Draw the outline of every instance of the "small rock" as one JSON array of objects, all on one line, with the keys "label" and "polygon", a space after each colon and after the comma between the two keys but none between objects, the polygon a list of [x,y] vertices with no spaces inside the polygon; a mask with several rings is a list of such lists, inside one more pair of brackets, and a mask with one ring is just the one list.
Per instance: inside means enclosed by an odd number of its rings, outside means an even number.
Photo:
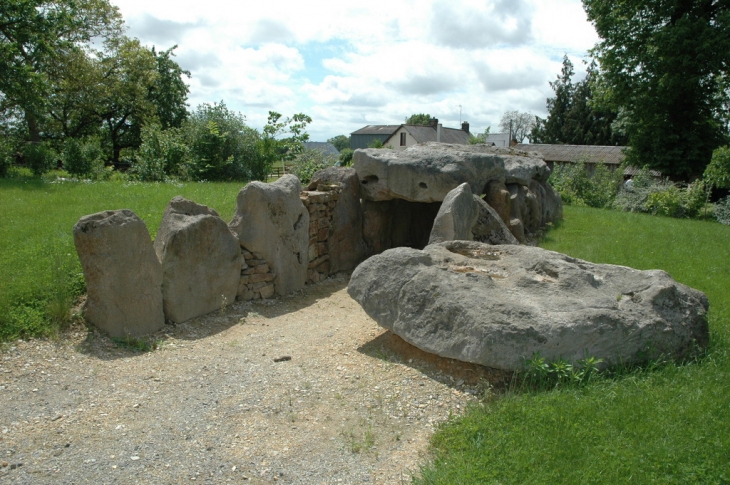
[{"label": "small rock", "polygon": [[282,356],[280,357],[272,359],[275,361],[273,362],[280,362],[289,361],[293,358],[290,356]]}]

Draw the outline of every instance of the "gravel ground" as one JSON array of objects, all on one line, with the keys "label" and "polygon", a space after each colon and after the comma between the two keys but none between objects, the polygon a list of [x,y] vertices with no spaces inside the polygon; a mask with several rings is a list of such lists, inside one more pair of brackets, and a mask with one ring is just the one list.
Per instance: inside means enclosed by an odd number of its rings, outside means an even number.
[{"label": "gravel ground", "polygon": [[58,340],[7,343],[0,352],[0,483],[19,484],[246,483],[347,484],[351,483],[406,484],[427,457],[428,441],[436,424],[459,412],[501,376],[483,368],[427,355],[376,325],[346,293],[347,275],[340,275],[308,287],[292,296],[274,300],[232,304],[226,309],[164,330],[157,336],[158,350],[138,352],[78,326]]}]

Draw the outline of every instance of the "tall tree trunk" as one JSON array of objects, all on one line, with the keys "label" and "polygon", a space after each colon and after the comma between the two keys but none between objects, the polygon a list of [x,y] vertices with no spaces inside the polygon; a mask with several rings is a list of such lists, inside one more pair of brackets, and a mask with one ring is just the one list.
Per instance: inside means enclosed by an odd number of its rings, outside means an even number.
[{"label": "tall tree trunk", "polygon": [[41,141],[40,134],[40,130],[38,125],[38,121],[34,113],[26,109],[25,113],[25,117],[26,123],[28,127],[28,133],[30,142],[34,143],[38,143]]}]

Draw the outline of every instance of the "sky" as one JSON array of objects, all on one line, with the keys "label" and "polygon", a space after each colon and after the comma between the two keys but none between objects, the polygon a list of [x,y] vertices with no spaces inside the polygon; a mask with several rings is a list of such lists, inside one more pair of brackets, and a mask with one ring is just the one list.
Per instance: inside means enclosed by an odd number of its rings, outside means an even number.
[{"label": "sky", "polygon": [[462,121],[469,121],[472,134],[481,133],[489,126],[494,134],[505,111],[515,110],[546,116],[546,99],[554,94],[549,85],[559,74],[565,53],[575,65],[576,81],[585,75],[584,59],[599,39],[579,0],[397,0],[360,2],[319,0],[312,2],[269,0],[245,1],[215,0],[111,0],[121,11],[128,29],[127,34],[160,51],[177,45],[175,61],[190,73],[188,99],[191,111],[200,104],[224,101],[228,108],[242,113],[251,127],[260,129],[265,125],[269,109],[287,116],[302,112],[314,119],[308,130],[311,141],[323,141],[340,134],[346,135],[368,124],[400,124],[412,113],[427,113],[447,127],[460,127]]}]

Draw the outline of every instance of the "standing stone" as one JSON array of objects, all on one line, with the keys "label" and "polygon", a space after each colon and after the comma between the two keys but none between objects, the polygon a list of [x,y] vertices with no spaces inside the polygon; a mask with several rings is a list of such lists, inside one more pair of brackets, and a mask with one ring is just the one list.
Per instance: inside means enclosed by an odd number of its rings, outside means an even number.
[{"label": "standing stone", "polygon": [[504,223],[509,225],[510,219],[510,206],[511,196],[504,183],[500,181],[490,181],[485,189],[485,196],[484,200],[497,212]]},{"label": "standing stone", "polygon": [[473,235],[472,230],[477,220],[479,213],[478,206],[474,199],[471,189],[467,183],[463,183],[448,193],[444,199],[433,224],[429,240],[429,244],[433,244],[439,242],[457,240],[473,240]]},{"label": "standing stone", "polygon": [[242,265],[241,251],[237,238],[214,210],[178,196],[172,199],[166,209],[153,246],[162,266],[164,275],[162,287],[165,317],[177,323],[211,312],[235,301]]},{"label": "standing stone", "polygon": [[155,254],[147,228],[143,221],[131,211],[125,210],[106,211],[82,217],[73,228],[75,246],[82,266],[87,288],[87,297],[85,315],[87,321],[114,338],[141,337],[159,330],[164,324],[162,292],[162,268]]},{"label": "standing stone", "polygon": [[309,212],[300,200],[301,184],[296,176],[288,174],[270,184],[256,181],[248,184],[238,194],[236,212],[229,226],[237,236],[241,245],[251,252],[261,255],[266,261],[275,275],[274,284],[277,295],[285,295],[303,288],[307,278],[309,231]]},{"label": "standing stone", "polygon": [[486,202],[475,195],[474,200],[478,207],[478,216],[474,227],[472,228],[473,240],[476,241],[494,245],[507,244],[519,244],[519,242],[501,218],[499,214]]},{"label": "standing stone", "polygon": [[363,238],[363,212],[360,200],[360,184],[356,171],[352,168],[329,167],[314,174],[308,188],[316,191],[319,184],[332,185],[339,185],[342,190],[332,213],[332,221],[327,239],[328,251],[330,258],[330,272],[334,273],[355,268],[365,257],[365,244]]}]

